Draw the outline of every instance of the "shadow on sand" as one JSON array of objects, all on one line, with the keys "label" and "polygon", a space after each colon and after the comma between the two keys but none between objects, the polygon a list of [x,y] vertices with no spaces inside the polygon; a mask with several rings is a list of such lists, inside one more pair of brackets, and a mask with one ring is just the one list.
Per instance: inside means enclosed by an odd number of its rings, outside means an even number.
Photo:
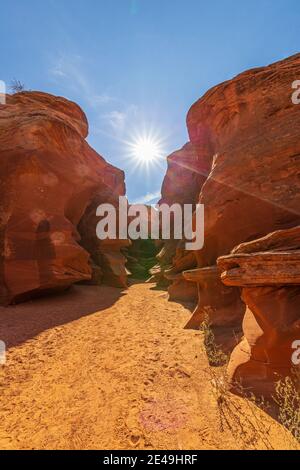
[{"label": "shadow on sand", "polygon": [[91,315],[99,311],[103,311],[113,305],[124,294],[123,290],[102,285],[100,286],[83,286],[77,285],[72,287],[67,291],[60,294],[51,295],[21,304],[14,306],[4,307],[0,307],[0,339],[5,342],[7,349],[17,346],[35,337],[42,332],[68,323],[76,320],[84,316]]}]

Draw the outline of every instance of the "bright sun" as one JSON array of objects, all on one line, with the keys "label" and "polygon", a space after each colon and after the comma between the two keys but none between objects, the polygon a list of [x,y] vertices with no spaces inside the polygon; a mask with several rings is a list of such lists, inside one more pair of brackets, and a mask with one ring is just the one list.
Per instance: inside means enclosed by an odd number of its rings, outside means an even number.
[{"label": "bright sun", "polygon": [[162,145],[162,141],[150,133],[138,136],[134,140],[129,143],[129,149],[131,158],[135,160],[137,166],[144,166],[148,167],[156,164],[160,164],[164,156],[165,152]]},{"label": "bright sun", "polygon": [[132,149],[135,156],[138,160],[145,162],[151,162],[154,160],[161,158],[161,149],[159,143],[151,139],[146,137],[147,138],[140,138],[133,144]]}]

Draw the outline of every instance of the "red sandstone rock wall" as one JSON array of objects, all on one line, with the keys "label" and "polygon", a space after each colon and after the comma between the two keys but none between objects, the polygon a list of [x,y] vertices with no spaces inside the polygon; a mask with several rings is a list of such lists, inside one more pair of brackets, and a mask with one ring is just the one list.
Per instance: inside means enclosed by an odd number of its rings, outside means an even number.
[{"label": "red sandstone rock wall", "polygon": [[[158,204],[166,204],[171,205],[175,203],[182,205],[185,204],[197,204],[200,189],[205,181],[208,173],[208,168],[198,156],[196,147],[189,142],[182,148],[167,157],[168,167],[162,186],[162,197]],[[197,290],[197,286],[184,278],[182,274],[184,270],[191,269],[196,267],[196,259],[195,254],[185,250],[182,242],[175,240],[169,240],[164,242],[162,249],[158,256],[159,265],[152,270],[154,276],[160,285],[169,285],[168,289],[170,300],[192,301],[196,301],[198,296]]]},{"label": "red sandstone rock wall", "polygon": [[[280,229],[287,229],[300,223],[300,182],[299,178],[300,160],[300,107],[292,103],[292,84],[300,75],[300,54],[286,60],[267,67],[248,71],[212,89],[192,107],[188,114],[187,121],[191,141],[196,145],[200,142],[207,141],[204,151],[211,147],[213,162],[210,174],[200,194],[199,201],[205,205],[205,247],[197,255],[200,280],[203,268],[216,265],[220,256],[229,254],[236,245],[253,240]],[[249,318],[249,307],[253,302],[253,294],[243,289],[242,303],[240,299],[240,289],[233,283],[227,283],[228,287],[220,286],[220,270],[217,275],[218,289],[205,294],[207,304],[212,304],[211,321],[213,326],[223,325],[229,329],[243,321],[245,336],[251,330]],[[288,371],[291,366],[291,358],[285,352],[284,366],[276,368],[276,354],[271,355],[267,346],[270,336],[267,331],[260,345],[264,352],[248,367],[240,367],[244,359],[241,354],[231,367],[231,377],[241,380],[244,371],[245,382],[258,390],[258,381],[261,385],[260,391],[268,392],[266,384],[272,383],[273,371],[278,369]],[[274,292],[265,298],[269,307],[262,307],[260,313],[265,312],[266,322],[268,308],[273,310],[274,319],[281,324],[277,332],[280,338],[272,343],[280,352],[280,344],[285,343],[283,331],[290,323],[290,314],[296,320],[282,294]],[[200,294],[198,309],[193,316],[199,319],[203,311],[203,299]],[[250,340],[248,354],[257,358],[256,347]],[[294,299],[299,306],[298,315],[300,319],[300,305],[297,287],[293,285]],[[204,289],[202,278],[198,289]],[[274,303],[275,296],[278,301]]]},{"label": "red sandstone rock wall", "polygon": [[300,143],[299,139],[300,107],[292,103],[292,83],[300,75],[300,55],[270,66],[245,72],[235,78],[212,89],[191,108],[186,119],[191,141],[200,148],[207,160],[213,160],[211,171],[200,196],[200,202],[206,206],[206,240],[205,247],[198,256],[199,264],[205,266],[214,264],[219,256],[229,253],[238,244],[264,235],[276,229],[291,227],[299,222],[300,212],[299,173],[299,163]]},{"label": "red sandstone rock wall", "polygon": [[[78,281],[88,280],[92,277],[90,254],[81,245],[78,227],[86,213],[87,208],[96,200],[101,200],[108,193],[116,196],[125,192],[123,172],[109,164],[89,146],[85,139],[88,133],[88,123],[85,115],[77,105],[65,99],[38,92],[25,92],[7,97],[7,104],[0,106],[0,195],[0,240],[1,254],[0,267],[1,303],[9,303],[23,300],[48,291],[63,289]],[[95,224],[88,229],[95,234]],[[126,282],[122,271],[122,284]],[[111,267],[111,262],[106,260]]]},{"label": "red sandstone rock wall", "polygon": [[229,366],[229,375],[232,381],[243,385],[247,389],[252,387],[261,394],[272,396],[273,391],[273,383],[281,376],[286,376],[290,373],[292,364],[293,344],[300,339],[300,226],[291,229],[277,231],[262,238],[254,241],[242,244],[233,250],[232,254],[219,258],[218,264],[222,273],[222,280],[225,285],[242,287],[242,298],[247,307],[243,323],[244,338],[236,347],[232,354]]},{"label": "red sandstone rock wall", "polygon": [[[221,278],[223,263],[218,264],[218,258],[229,254],[237,245],[263,237],[275,231],[289,229],[300,224],[300,107],[292,103],[292,83],[300,77],[300,54],[284,60],[266,67],[251,70],[213,88],[191,107],[187,117],[187,124],[191,143],[195,148],[194,165],[204,170],[202,174],[206,177],[205,184],[201,181],[198,188],[199,202],[205,205],[205,247],[195,254],[197,261],[197,269],[190,269],[183,274],[186,280],[197,283],[199,292],[198,306],[190,322],[189,327],[198,328],[208,311],[211,325],[216,335],[222,330],[226,338],[231,335],[239,340],[243,320],[247,345],[246,366],[242,366],[242,357],[236,353],[231,372],[232,377],[247,377],[247,385],[252,384],[256,388],[259,380],[270,384],[274,378],[276,354],[270,354],[270,348],[285,344],[285,329],[294,331],[300,317],[299,285],[293,283],[285,285],[283,291],[278,283],[270,287],[268,282],[261,287],[244,285],[244,276],[239,275],[239,279],[235,284],[233,276],[223,285]],[[249,316],[263,323],[263,340],[250,339]],[[291,362],[286,352],[279,370],[290,370]],[[259,264],[247,268],[247,275],[259,269]],[[235,343],[226,341],[225,350],[230,351]],[[175,200],[174,191],[169,188],[170,200]],[[181,179],[186,186],[186,178],[184,173]],[[287,232],[281,232],[281,237],[285,238]],[[294,335],[287,334],[289,342]],[[172,179],[167,175],[166,182]]]},{"label": "red sandstone rock wall", "polygon": [[162,197],[159,203],[163,203],[172,204],[176,203],[183,204],[195,204],[198,202],[199,192],[208,175],[208,166],[203,163],[197,152],[197,147],[190,143],[187,143],[183,148],[173,153],[167,157],[168,168],[162,186]]}]

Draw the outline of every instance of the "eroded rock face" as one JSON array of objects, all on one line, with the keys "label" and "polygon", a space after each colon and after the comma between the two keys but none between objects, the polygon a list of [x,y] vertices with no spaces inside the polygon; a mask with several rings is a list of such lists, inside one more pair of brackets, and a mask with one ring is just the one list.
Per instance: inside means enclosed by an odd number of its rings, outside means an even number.
[{"label": "eroded rock face", "polygon": [[[258,254],[247,257],[245,251],[234,251],[230,259],[232,264],[229,273],[221,275],[224,271],[223,262],[218,266],[218,259],[230,254],[236,246],[243,244],[241,250],[250,250],[249,242],[281,230],[279,245],[283,246],[282,238],[290,237],[296,247],[295,234],[285,231],[300,225],[300,181],[299,177],[300,159],[300,106],[292,103],[293,82],[300,78],[300,54],[266,67],[250,70],[213,88],[191,107],[187,117],[187,123],[190,140],[193,150],[194,168],[200,168],[202,177],[194,193],[198,195],[198,201],[205,206],[205,247],[195,254],[197,265],[182,272],[182,276],[188,281],[197,284],[199,294],[198,305],[188,327],[199,328],[208,311],[212,328],[226,330],[225,338],[233,331],[241,331],[243,319],[247,347],[238,346],[235,353],[246,349],[245,366],[241,367],[241,359],[235,359],[231,374],[247,377],[254,366],[258,372],[258,364],[263,364],[256,377],[263,376],[264,383],[271,383],[274,375],[266,365],[265,349],[272,358],[273,366],[280,360],[275,348],[281,349],[281,366],[287,371],[288,345],[294,336],[286,331],[298,324],[300,305],[297,286],[299,266],[298,254],[290,249],[284,256],[267,249],[267,254]],[[166,181],[168,192],[167,202],[175,199],[176,188],[169,189],[172,179],[167,174]],[[258,318],[268,317],[269,325],[264,328]],[[273,263],[273,267],[266,284],[266,267]],[[179,189],[183,199],[187,197],[188,190]],[[235,269],[234,262],[241,263],[239,271]],[[187,185],[187,179],[183,173],[182,184]],[[255,328],[248,326],[255,323],[256,332],[249,334]],[[180,186],[180,173],[175,183]],[[285,269],[284,264],[289,265],[289,273]],[[281,348],[285,343],[287,349],[283,352]],[[276,371],[283,368],[275,366]]]},{"label": "eroded rock face", "polygon": [[292,359],[294,342],[299,341],[300,331],[300,226],[292,229],[277,231],[257,240],[242,244],[234,250],[231,255],[219,258],[218,262],[224,284],[242,287],[242,297],[247,307],[243,324],[244,338],[233,352],[229,366],[229,374],[233,383],[237,382],[264,395],[272,396],[274,383],[281,377],[289,375],[294,365]]},{"label": "eroded rock face", "polygon": [[[298,176],[300,148],[299,138],[300,122],[300,108],[292,103],[292,83],[300,75],[300,55],[285,60],[267,67],[248,71],[229,81],[215,87],[193,105],[188,114],[187,123],[191,141],[201,154],[203,160],[212,162],[211,171],[201,191],[199,200],[205,207],[205,248],[196,254],[199,268],[214,266],[218,257],[229,253],[238,244],[257,238],[277,229],[291,227],[299,223],[300,203],[299,180]],[[243,304],[236,305],[237,292],[231,308],[238,312],[243,312]],[[194,317],[200,318],[202,310],[201,298]],[[215,305],[213,289],[211,294],[211,303]],[[237,314],[237,322],[241,322],[242,316]],[[229,300],[225,293],[224,304]],[[212,316],[219,317],[218,310]]]},{"label": "eroded rock face", "polygon": [[195,146],[189,142],[181,149],[173,153],[167,157],[168,168],[162,186],[162,197],[159,203],[165,203],[171,205],[175,203],[184,204],[196,204],[198,201],[199,191],[206,179],[208,172],[208,167],[199,159],[196,146]]},{"label": "eroded rock face", "polygon": [[292,227],[298,223],[300,214],[299,167],[300,143],[299,139],[300,121],[300,107],[292,103],[292,84],[300,75],[300,54],[284,61],[262,68],[248,71],[212,89],[191,108],[188,114],[187,121],[191,142],[196,146],[206,141],[203,152],[209,150],[210,154],[206,154],[206,160],[213,159],[211,171],[200,195],[200,202],[205,205],[205,248],[197,255],[200,266],[212,266],[218,257],[229,253],[238,244],[263,236],[275,230]]},{"label": "eroded rock face", "polygon": [[119,238],[113,239],[99,240],[96,234],[96,227],[99,219],[96,215],[97,207],[101,204],[105,204],[109,203],[115,207],[117,218],[116,222],[117,228],[119,223],[119,205],[118,194],[112,193],[112,188],[102,188],[102,190],[96,191],[92,200],[85,211],[78,226],[78,230],[81,236],[80,244],[91,254],[92,266],[92,283],[98,284],[98,278],[97,273],[101,268],[102,276],[102,282],[109,285],[120,288],[127,286],[127,278],[128,272],[125,266],[127,260],[123,252],[131,243],[128,239],[124,240]]},{"label": "eroded rock face", "polygon": [[125,194],[124,173],[110,165],[88,145],[85,139],[88,133],[87,119],[81,109],[75,104],[65,99],[38,92],[26,92],[7,97],[7,105],[0,105],[0,168],[1,180],[0,184],[1,200],[0,204],[1,286],[1,303],[9,303],[23,300],[48,291],[63,289],[78,281],[91,279],[90,254],[81,246],[78,226],[87,208],[99,195],[107,193]]},{"label": "eroded rock face", "polygon": [[[170,206],[174,204],[191,204],[195,206],[198,200],[200,189],[205,181],[208,173],[208,166],[198,156],[196,147],[189,142],[181,149],[173,153],[167,158],[168,168],[162,186],[162,197],[158,204],[167,204]],[[171,300],[196,302],[198,297],[197,286],[183,277],[183,271],[194,268],[197,264],[195,254],[185,250],[182,241],[172,240],[164,242],[163,248],[158,256],[159,264],[153,271],[155,275],[159,285],[169,285],[168,291]]]},{"label": "eroded rock face", "polygon": [[192,251],[188,251],[184,249],[183,244],[179,243],[176,248],[175,254],[172,260],[172,265],[169,269],[165,270],[164,274],[165,278],[171,282],[168,291],[170,300],[179,301],[189,302],[196,304],[198,297],[198,292],[196,284],[184,278],[183,273],[186,269],[189,269],[196,266],[196,259],[195,255]]}]

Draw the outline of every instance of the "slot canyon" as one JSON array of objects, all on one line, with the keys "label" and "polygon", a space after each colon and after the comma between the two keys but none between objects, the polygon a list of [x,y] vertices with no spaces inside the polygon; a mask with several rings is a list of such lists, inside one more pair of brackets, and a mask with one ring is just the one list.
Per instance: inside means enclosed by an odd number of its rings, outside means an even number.
[{"label": "slot canyon", "polygon": [[[6,344],[6,365],[0,368],[1,398],[0,443],[2,448],[145,449],[257,449],[299,448],[299,443],[278,419],[275,396],[277,382],[289,379],[300,393],[300,380],[292,362],[293,346],[300,338],[300,108],[292,102],[292,83],[300,77],[300,53],[268,66],[247,71],[209,90],[189,109],[186,119],[189,141],[169,156],[158,205],[204,204],[204,248],[196,251],[186,250],[185,240],[163,240],[99,239],[96,234],[98,205],[108,203],[118,208],[119,196],[126,195],[125,174],[98,154],[86,140],[89,132],[87,118],[78,105],[64,98],[37,91],[25,91],[6,96],[6,104],[0,106],[0,249],[0,340]],[[218,396],[221,387],[218,376],[226,377],[225,410]],[[236,411],[245,417],[244,429],[240,432]],[[255,399],[268,402],[268,407],[259,406]]]}]

